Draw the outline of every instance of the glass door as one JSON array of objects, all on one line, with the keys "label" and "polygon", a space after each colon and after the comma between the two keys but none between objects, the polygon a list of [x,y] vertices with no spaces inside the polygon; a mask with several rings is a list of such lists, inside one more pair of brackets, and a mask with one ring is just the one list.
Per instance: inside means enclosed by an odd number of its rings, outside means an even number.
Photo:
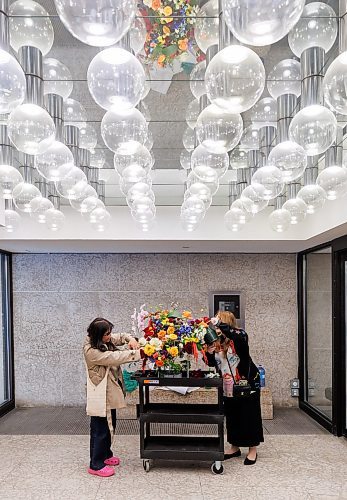
[{"label": "glass door", "polygon": [[11,319],[11,289],[10,256],[4,253],[0,253],[0,304],[0,415],[14,407],[14,393],[13,386],[14,382],[13,371],[13,353]]}]

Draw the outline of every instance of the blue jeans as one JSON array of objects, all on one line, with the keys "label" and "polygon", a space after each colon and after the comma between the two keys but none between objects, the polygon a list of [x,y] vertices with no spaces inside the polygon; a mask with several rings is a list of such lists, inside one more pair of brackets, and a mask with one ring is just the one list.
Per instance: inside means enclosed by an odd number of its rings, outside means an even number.
[{"label": "blue jeans", "polygon": [[[111,448],[111,435],[106,417],[93,417],[92,415],[90,423],[90,468],[94,470],[100,470],[105,466],[104,461],[108,458],[112,457],[113,455]],[[111,410],[113,428],[115,429],[116,425],[116,409]]]}]

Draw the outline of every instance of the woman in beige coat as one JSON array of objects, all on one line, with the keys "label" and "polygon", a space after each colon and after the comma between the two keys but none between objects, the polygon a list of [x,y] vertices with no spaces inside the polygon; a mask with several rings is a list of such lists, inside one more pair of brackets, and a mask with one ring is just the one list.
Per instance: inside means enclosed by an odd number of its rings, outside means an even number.
[{"label": "woman in beige coat", "polygon": [[[103,318],[95,318],[88,328],[88,333],[83,348],[87,372],[87,414],[91,416],[90,431],[90,462],[89,473],[101,477],[108,477],[114,474],[114,470],[111,466],[119,465],[119,458],[113,456],[111,449],[111,437],[116,421],[116,409],[125,407],[124,389],[120,364],[140,360],[139,343],[129,334],[112,334],[113,324]],[[125,349],[119,347],[126,345]]]}]

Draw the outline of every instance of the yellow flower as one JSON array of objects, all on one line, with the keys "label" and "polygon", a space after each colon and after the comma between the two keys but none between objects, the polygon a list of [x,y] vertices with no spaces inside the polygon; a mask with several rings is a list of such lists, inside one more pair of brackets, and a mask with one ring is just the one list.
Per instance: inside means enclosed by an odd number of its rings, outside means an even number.
[{"label": "yellow flower", "polygon": [[[181,39],[183,40],[179,40],[178,43],[179,49],[183,51],[186,51],[188,47],[188,39]],[[189,316],[183,316],[186,317],[190,317],[191,315]],[[188,311],[185,311],[185,313],[188,313]]]},{"label": "yellow flower", "polygon": [[163,29],[163,31],[165,35],[169,35],[170,33],[170,28],[168,26],[164,26]]},{"label": "yellow flower", "polygon": [[174,347],[167,348],[168,353],[172,356],[175,357],[178,355],[178,348],[174,346]]},{"label": "yellow flower", "polygon": [[163,10],[164,16],[168,17],[169,16],[173,13],[171,12],[173,12],[171,7],[169,6],[165,6],[165,8]]},{"label": "yellow flower", "polygon": [[151,356],[153,353],[154,355],[155,349],[156,351],[155,347],[149,344],[147,344],[144,348],[144,352],[147,356]]},{"label": "yellow flower", "polygon": [[167,330],[167,332],[170,336],[170,334],[174,334],[175,330],[176,329],[172,326],[169,326]]},{"label": "yellow flower", "polygon": [[168,335],[169,339],[175,341],[173,340],[177,340],[177,335],[173,333],[172,333]]}]

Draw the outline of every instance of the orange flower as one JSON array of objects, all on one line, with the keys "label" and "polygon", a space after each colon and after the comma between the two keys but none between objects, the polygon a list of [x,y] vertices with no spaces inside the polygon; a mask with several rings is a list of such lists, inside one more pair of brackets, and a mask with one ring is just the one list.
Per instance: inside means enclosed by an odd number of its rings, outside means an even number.
[{"label": "orange flower", "polygon": [[158,337],[159,339],[163,339],[166,335],[166,334],[165,330],[160,330],[158,333]]},{"label": "orange flower", "polygon": [[163,64],[163,63],[165,60],[165,56],[166,55],[162,54],[158,57],[157,63],[158,62],[159,65]]},{"label": "orange flower", "polygon": [[170,28],[168,26],[164,26],[163,29],[163,31],[165,35],[169,35],[170,33]]},{"label": "orange flower", "polygon": [[161,0],[152,0],[152,9],[154,10],[158,10],[161,6]]},{"label": "orange flower", "polygon": [[183,317],[186,318],[191,318],[192,315],[190,311],[183,311],[182,314]]},{"label": "orange flower", "polygon": [[156,360],[155,364],[160,367],[162,367],[164,364],[165,363],[161,360]]},{"label": "orange flower", "polygon": [[188,39],[186,38],[178,41],[178,46],[181,51],[186,51],[188,47]]}]

